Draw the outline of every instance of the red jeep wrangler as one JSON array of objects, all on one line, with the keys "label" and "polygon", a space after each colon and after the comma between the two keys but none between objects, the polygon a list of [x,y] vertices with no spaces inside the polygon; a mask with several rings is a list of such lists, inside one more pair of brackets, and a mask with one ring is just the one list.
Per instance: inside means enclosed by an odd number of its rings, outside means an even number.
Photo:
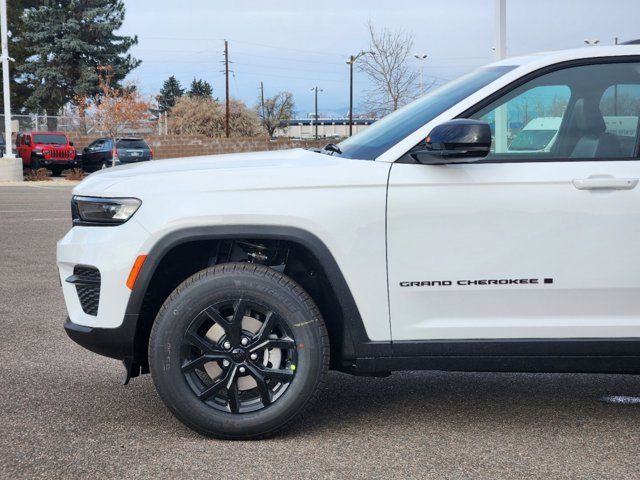
[{"label": "red jeep wrangler", "polygon": [[78,165],[76,150],[64,132],[22,132],[17,134],[16,145],[18,154],[22,159],[24,168],[36,169],[44,167],[50,169],[55,176],[64,170],[77,167]]}]

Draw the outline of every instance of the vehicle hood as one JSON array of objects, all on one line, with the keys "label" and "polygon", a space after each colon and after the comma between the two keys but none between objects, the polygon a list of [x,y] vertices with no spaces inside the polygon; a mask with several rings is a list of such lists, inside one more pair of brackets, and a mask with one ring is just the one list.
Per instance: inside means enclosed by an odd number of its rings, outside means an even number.
[{"label": "vehicle hood", "polygon": [[[148,193],[167,193],[179,191],[192,192],[198,191],[253,190],[259,189],[317,187],[324,185],[335,185],[344,182],[350,183],[348,172],[353,170],[354,165],[374,164],[374,162],[346,159],[302,149],[285,150],[182,158],[166,160],[155,160],[120,166],[99,171],[90,175],[73,190],[75,195],[114,196],[138,196]],[[360,172],[361,180],[366,183],[366,176]]]}]

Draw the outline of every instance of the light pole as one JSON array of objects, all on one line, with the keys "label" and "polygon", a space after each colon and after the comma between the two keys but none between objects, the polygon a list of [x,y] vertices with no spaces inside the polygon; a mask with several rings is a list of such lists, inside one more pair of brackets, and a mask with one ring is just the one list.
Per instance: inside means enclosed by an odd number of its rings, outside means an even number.
[{"label": "light pole", "polygon": [[349,136],[352,136],[353,118],[353,67],[357,59],[367,54],[375,55],[375,52],[371,51],[361,51],[356,55],[351,55],[349,60],[346,62],[350,68],[350,89],[349,112]]},{"label": "light pole", "polygon": [[424,75],[423,77],[424,71],[424,62],[428,56],[427,54],[423,53],[416,53],[418,54],[414,54],[414,56],[420,63],[420,95],[424,94]]},{"label": "light pole", "polygon": [[315,91],[315,116],[314,120],[315,130],[315,138],[317,141],[318,137],[318,92],[322,92],[324,91],[317,86],[316,86],[311,89],[311,91]]},{"label": "light pole", "polygon": [[[614,115],[617,116],[618,114],[618,109],[617,105],[618,99],[618,87],[617,82],[614,86]],[[614,44],[617,45],[619,44],[619,38],[615,36],[614,40]]]},{"label": "light pole", "polygon": [[[494,13],[495,17],[494,32],[494,57],[496,61],[503,60],[506,56],[506,0],[494,0]],[[508,120],[508,113],[504,104],[495,109],[494,122],[494,151],[500,153],[506,152],[507,148]]]},{"label": "light pole", "polygon": [[0,0],[0,31],[1,41],[3,81],[4,119],[5,145],[5,151],[3,156],[0,160],[0,180],[19,181],[23,180],[21,161],[13,155],[12,144],[11,118],[10,89],[9,60],[14,60],[9,57],[8,44],[7,11],[6,0]]}]

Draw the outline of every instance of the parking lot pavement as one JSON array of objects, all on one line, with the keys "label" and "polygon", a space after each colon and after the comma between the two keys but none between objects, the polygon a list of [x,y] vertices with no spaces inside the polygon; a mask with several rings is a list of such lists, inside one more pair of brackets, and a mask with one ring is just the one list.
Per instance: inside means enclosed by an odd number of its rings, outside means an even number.
[{"label": "parking lot pavement", "polygon": [[120,386],[123,371],[119,363],[87,352],[67,339],[62,328],[65,312],[55,267],[54,244],[70,226],[69,210],[70,186],[58,183],[53,185],[0,187],[0,319],[0,478],[299,478],[547,478],[639,478],[638,457],[640,450],[640,406],[629,399],[627,403],[604,403],[603,396],[640,396],[640,377],[615,375],[477,374],[416,372],[395,374],[388,378],[358,378],[332,372],[316,409],[278,438],[253,442],[228,442],[206,439],[186,429],[167,412],[156,394],[149,376],[134,379],[129,386]]}]

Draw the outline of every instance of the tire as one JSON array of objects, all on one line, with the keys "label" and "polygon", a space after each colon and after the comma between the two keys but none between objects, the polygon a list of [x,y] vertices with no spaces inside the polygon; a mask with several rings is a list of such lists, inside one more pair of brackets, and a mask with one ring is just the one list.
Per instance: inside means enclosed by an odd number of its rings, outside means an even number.
[{"label": "tire", "polygon": [[105,161],[104,160],[101,164],[100,170],[101,169],[105,169],[110,167],[110,165]]},{"label": "tire", "polygon": [[319,310],[306,292],[292,278],[264,266],[245,263],[227,263],[200,271],[183,282],[165,301],[156,318],[149,340],[149,367],[158,393],[169,410],[185,425],[204,435],[224,439],[253,439],[267,437],[283,429],[313,403],[323,385],[329,362],[329,347],[327,331]]},{"label": "tire", "polygon": [[30,168],[33,170],[37,170],[42,167],[41,166],[40,159],[33,157],[32,156],[30,164]]}]

